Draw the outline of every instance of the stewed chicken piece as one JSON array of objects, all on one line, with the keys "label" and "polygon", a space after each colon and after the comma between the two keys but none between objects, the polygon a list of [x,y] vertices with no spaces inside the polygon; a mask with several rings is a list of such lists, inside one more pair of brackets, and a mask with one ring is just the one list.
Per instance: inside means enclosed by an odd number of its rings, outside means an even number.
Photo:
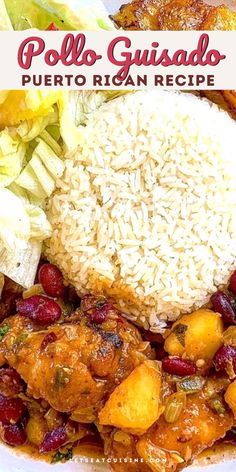
[{"label": "stewed chicken piece", "polygon": [[113,18],[117,25],[125,29],[136,30],[234,30],[236,27],[236,13],[223,5],[217,7],[208,4],[201,0],[133,0],[131,3],[123,5],[120,10]]},{"label": "stewed chicken piece", "polygon": [[[132,472],[146,471],[161,472],[173,472],[181,469],[191,462],[205,449],[211,446],[218,440],[224,436],[234,423],[232,412],[227,408],[222,399],[222,392],[229,382],[223,378],[214,378],[206,382],[201,392],[195,394],[171,393],[170,388],[163,378],[163,391],[165,398],[163,398],[164,412],[153,426],[141,437],[132,437],[131,435],[114,432],[112,441],[109,436],[105,437],[109,456],[116,458],[121,457],[133,460],[131,468]],[[125,472],[125,465],[118,462],[112,466],[115,472]],[[164,388],[168,388],[168,392],[164,393]]]},{"label": "stewed chicken piece", "polygon": [[115,387],[121,383],[146,356],[151,356],[151,350],[149,344],[143,341],[137,329],[121,317],[119,312],[112,307],[107,301],[88,296],[82,302],[81,308],[75,312],[62,324],[58,323],[42,329],[26,317],[17,315],[7,319],[9,329],[0,344],[1,358],[2,363],[7,363],[17,371],[26,383],[28,394],[36,399],[41,398],[47,401],[52,408],[61,412],[69,413],[73,420],[87,423],[96,421],[98,413]]}]

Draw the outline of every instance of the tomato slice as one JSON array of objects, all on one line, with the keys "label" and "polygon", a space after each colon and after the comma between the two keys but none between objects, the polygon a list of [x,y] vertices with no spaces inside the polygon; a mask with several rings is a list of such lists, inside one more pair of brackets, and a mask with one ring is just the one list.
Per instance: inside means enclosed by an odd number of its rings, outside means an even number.
[{"label": "tomato slice", "polygon": [[59,29],[53,22],[45,29],[48,31],[58,31]]}]

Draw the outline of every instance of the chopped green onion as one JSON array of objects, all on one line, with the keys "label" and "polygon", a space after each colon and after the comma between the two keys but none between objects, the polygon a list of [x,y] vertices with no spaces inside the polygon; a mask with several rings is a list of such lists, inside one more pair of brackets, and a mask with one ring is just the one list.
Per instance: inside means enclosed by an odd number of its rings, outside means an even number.
[{"label": "chopped green onion", "polygon": [[2,340],[7,333],[9,332],[10,328],[10,326],[6,325],[1,327],[0,328],[0,341],[2,341]]}]

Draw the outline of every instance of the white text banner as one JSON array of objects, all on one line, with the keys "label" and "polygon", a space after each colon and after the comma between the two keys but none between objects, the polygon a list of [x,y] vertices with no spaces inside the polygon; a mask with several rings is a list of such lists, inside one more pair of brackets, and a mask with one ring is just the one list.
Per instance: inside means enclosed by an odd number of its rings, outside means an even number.
[{"label": "white text banner", "polygon": [[236,89],[236,76],[235,57],[236,31],[223,32],[219,31],[204,32],[200,31],[167,31],[125,32],[121,31],[77,32],[44,32],[36,30],[29,30],[20,32],[0,32],[1,45],[0,50],[1,71],[0,78],[0,89],[61,89],[152,89],[156,88],[196,90],[207,89]]}]

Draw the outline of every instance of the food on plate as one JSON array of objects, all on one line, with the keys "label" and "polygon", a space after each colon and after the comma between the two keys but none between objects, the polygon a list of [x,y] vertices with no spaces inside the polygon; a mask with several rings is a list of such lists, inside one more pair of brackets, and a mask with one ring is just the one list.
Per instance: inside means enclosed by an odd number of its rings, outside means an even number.
[{"label": "food on plate", "polygon": [[146,431],[158,418],[162,412],[159,407],[159,403],[161,384],[161,369],[159,364],[155,361],[150,360],[144,362],[134,369],[128,377],[113,391],[105,405],[99,414],[99,424],[112,425],[130,432],[139,435]]},{"label": "food on plate", "polygon": [[[217,339],[214,357],[204,350],[193,357],[192,351],[179,352],[169,355],[166,345],[173,335],[173,327],[166,332],[166,341],[161,335],[151,342],[147,341],[149,333],[141,332],[124,318],[123,314],[114,307],[111,300],[89,294],[79,298],[73,287],[66,284],[59,269],[48,262],[41,261],[35,285],[26,290],[6,278],[2,291],[0,335],[0,434],[3,441],[10,446],[28,446],[53,462],[70,460],[80,447],[97,444],[104,447],[104,454],[109,458],[112,470],[121,472],[125,470],[126,458],[131,459],[131,471],[160,472],[178,471],[191,462],[202,451],[234,431],[236,354],[229,351],[235,344],[235,322],[230,325],[224,322],[223,313],[214,312],[213,307],[199,310],[200,324],[196,313],[179,318],[179,325],[186,328],[175,332],[184,346],[188,326],[190,337],[197,336],[201,344],[202,331],[199,327],[205,314],[208,333],[215,339],[214,317],[217,325],[221,319],[221,340]],[[224,293],[236,300],[235,282],[236,272],[234,272]],[[122,457],[124,462],[115,460]],[[222,353],[223,347],[229,350]]]},{"label": "food on plate", "polygon": [[[234,155],[236,122],[215,104],[190,94],[159,91],[137,92],[111,91],[87,92],[36,93],[0,92],[0,201],[0,436],[5,444],[29,451],[54,463],[71,459],[86,448],[96,447],[108,459],[114,472],[124,472],[129,459],[130,472],[177,472],[193,462],[203,451],[216,443],[235,442],[236,388],[236,275],[235,267],[236,228],[235,209],[236,204]],[[7,100],[14,104],[16,112],[5,113]]]},{"label": "food on plate", "polygon": [[117,26],[124,29],[137,30],[236,30],[236,13],[232,11],[224,5],[216,6],[210,5],[201,0],[171,0],[167,1],[159,0],[134,0],[130,3],[126,4],[121,7],[119,12],[112,17]]},{"label": "food on plate", "polygon": [[[29,395],[35,398],[44,398],[54,410],[70,414],[71,419],[85,423],[89,423],[97,419],[97,413],[102,407],[109,394],[121,380],[131,373],[139,361],[139,355],[145,355],[145,346],[136,328],[123,319],[119,321],[119,313],[103,299],[86,296],[82,301],[81,310],[70,317],[60,305],[43,295],[34,295],[16,302],[17,315],[8,319],[7,324],[11,327],[4,337],[1,347],[1,353],[7,363],[16,370],[27,384],[27,390]],[[96,317],[105,315],[108,323],[103,323]],[[32,323],[41,328],[35,331],[32,330]],[[60,321],[60,325],[50,326],[55,322]]]},{"label": "food on plate", "polygon": [[168,336],[165,342],[165,350],[172,356],[179,356],[186,355],[190,358],[196,360],[202,357],[206,360],[212,360],[215,354],[222,344],[223,334],[223,326],[222,317],[208,309],[200,309],[188,315],[182,316],[181,319],[181,323],[179,320],[174,323]]},{"label": "food on plate", "polygon": [[189,94],[160,91],[146,91],[127,94],[104,103],[96,110],[88,114],[86,123],[78,128],[80,134],[77,150],[66,155],[64,177],[58,180],[56,190],[48,202],[47,216],[52,228],[52,237],[45,242],[45,252],[48,258],[60,268],[68,281],[74,285],[80,294],[101,293],[114,299],[118,307],[138,324],[157,332],[165,329],[167,322],[176,320],[180,314],[187,313],[205,305],[218,285],[226,284],[235,264],[236,226],[235,206],[236,202],[235,184],[236,170],[232,151],[234,147],[236,124],[227,114],[214,105]]},{"label": "food on plate", "polygon": [[115,29],[108,16],[102,0],[73,0],[23,0],[20,2],[17,0],[0,0],[0,30],[23,30],[31,28],[36,28],[42,30],[87,30],[108,30]]},{"label": "food on plate", "polygon": [[[155,426],[145,435],[139,440],[136,446],[138,452],[150,466],[153,471],[158,471],[158,467],[151,465],[154,458],[157,457],[162,465],[164,471],[178,470],[179,467],[189,460],[189,456],[193,456],[199,454],[207,445],[211,445],[216,439],[221,437],[232,424],[232,419],[231,414],[225,413],[221,416],[216,412],[212,406],[213,401],[208,392],[208,385],[206,384],[201,393],[197,393],[186,396],[186,404],[177,418],[172,416],[173,420],[167,422],[163,415]],[[221,391],[222,385],[220,381],[217,389],[217,382],[215,382],[215,394]]]}]

